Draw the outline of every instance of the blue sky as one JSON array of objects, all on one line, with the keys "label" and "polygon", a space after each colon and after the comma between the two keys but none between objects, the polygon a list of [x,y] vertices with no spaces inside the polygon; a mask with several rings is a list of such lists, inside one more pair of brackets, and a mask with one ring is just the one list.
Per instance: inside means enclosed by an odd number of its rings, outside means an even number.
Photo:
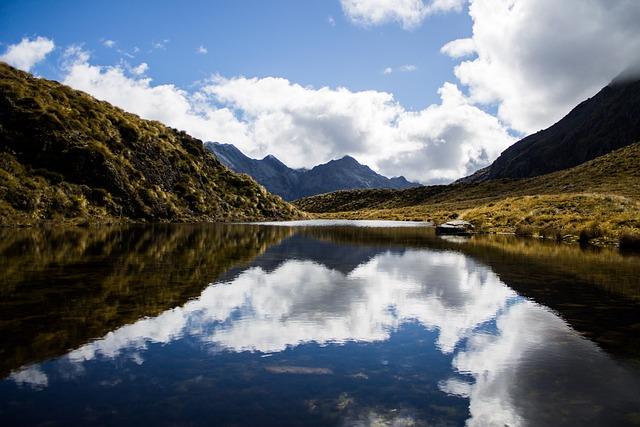
[{"label": "blue sky", "polygon": [[[227,76],[243,75],[249,77],[280,76],[304,85],[321,86],[343,86],[355,91],[374,89],[393,93],[402,104],[411,109],[419,109],[438,101],[437,90],[443,82],[455,79],[451,59],[440,53],[440,47],[449,41],[470,36],[471,22],[466,13],[439,14],[429,18],[429,24],[407,31],[394,24],[366,28],[349,24],[338,1],[322,0],[272,0],[196,1],[182,2],[165,0],[153,1],[67,1],[22,0],[13,2],[4,1],[0,7],[0,40],[5,44],[17,43],[23,37],[39,35],[54,39],[57,45],[83,44],[97,63],[110,64],[123,58],[133,62],[144,61],[150,65],[150,74],[157,83],[173,83],[184,87],[215,72]],[[115,40],[117,48],[132,54],[135,47],[140,49],[133,60],[103,45],[104,40]],[[54,65],[43,63],[33,70],[52,78],[58,77]],[[383,74],[384,68],[416,65],[416,72]],[[200,45],[209,51],[205,55],[195,53]],[[153,49],[151,44],[162,42],[165,49]]]},{"label": "blue sky", "polygon": [[640,0],[380,0],[295,0],[135,1],[24,0],[0,2],[0,60],[43,77],[52,78],[144,117],[184,130],[202,140],[232,143],[255,159],[272,153],[291,167],[309,167],[349,154],[386,176],[403,176],[425,184],[450,182],[486,166],[521,137],[552,125],[584,99],[594,95],[624,69],[640,61]]}]

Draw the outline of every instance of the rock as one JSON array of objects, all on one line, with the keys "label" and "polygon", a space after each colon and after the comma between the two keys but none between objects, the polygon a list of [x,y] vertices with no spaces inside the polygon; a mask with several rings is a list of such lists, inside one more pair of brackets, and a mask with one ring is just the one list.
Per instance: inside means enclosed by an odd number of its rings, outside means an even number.
[{"label": "rock", "polygon": [[474,226],[470,223],[466,221],[460,220],[452,220],[445,223],[441,224],[436,227],[436,234],[441,235],[467,235],[472,234],[474,230]]}]

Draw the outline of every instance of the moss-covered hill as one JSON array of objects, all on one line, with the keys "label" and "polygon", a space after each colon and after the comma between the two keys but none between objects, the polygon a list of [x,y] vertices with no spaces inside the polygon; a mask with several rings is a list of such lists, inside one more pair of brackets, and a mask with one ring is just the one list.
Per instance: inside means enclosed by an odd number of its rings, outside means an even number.
[{"label": "moss-covered hill", "polygon": [[107,103],[53,81],[44,80],[0,63],[0,225],[31,224],[46,221],[111,221],[119,219],[146,221],[173,221],[177,222],[250,220],[294,218],[300,214],[295,208],[269,193],[249,177],[231,172],[203,147],[201,141],[155,121],[143,120]]},{"label": "moss-covered hill", "polygon": [[505,231],[528,230],[527,233],[580,234],[582,230],[597,228],[605,236],[616,238],[626,233],[640,233],[640,143],[636,143],[570,169],[528,179],[510,179],[468,184],[460,183],[449,185],[424,187],[399,191],[395,190],[359,190],[338,192],[311,197],[294,202],[301,209],[328,217],[434,220],[438,222],[454,216],[460,216],[489,231]]}]

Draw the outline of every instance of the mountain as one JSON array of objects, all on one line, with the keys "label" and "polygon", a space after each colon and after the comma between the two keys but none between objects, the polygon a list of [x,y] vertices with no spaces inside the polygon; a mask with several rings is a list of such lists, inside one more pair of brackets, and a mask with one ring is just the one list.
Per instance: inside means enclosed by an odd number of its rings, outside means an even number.
[{"label": "mountain", "polygon": [[309,170],[289,168],[275,157],[270,155],[260,160],[249,158],[233,145],[214,142],[206,142],[205,147],[214,153],[221,162],[234,171],[247,174],[251,176],[273,193],[281,196],[286,200],[293,200],[304,197],[340,190],[366,188],[404,189],[419,186],[408,181],[403,177],[386,178],[348,156],[319,165]]},{"label": "mountain", "polygon": [[299,184],[299,179],[301,171],[292,169],[288,167],[273,156],[267,156],[261,160],[253,159],[248,157],[232,144],[223,144],[215,142],[206,142],[204,147],[216,155],[219,161],[232,170],[241,173],[245,173],[252,177],[266,188],[272,193],[280,196],[286,200],[291,200],[298,198],[296,189]]},{"label": "mountain", "polygon": [[616,79],[593,97],[581,103],[566,116],[551,127],[524,138],[507,149],[487,168],[483,169],[468,177],[464,178],[459,182],[478,182],[502,178],[526,178],[570,168],[636,142],[640,140],[640,80],[624,79]]},{"label": "mountain", "polygon": [[418,187],[420,185],[408,181],[403,177],[387,178],[375,172],[367,166],[359,163],[353,157],[345,156],[343,158],[319,165],[304,173],[304,176],[299,197],[305,197],[314,194],[320,194],[339,190],[350,189],[376,188],[383,189],[404,189],[414,187]]},{"label": "mountain", "polygon": [[0,62],[0,225],[29,224],[45,221],[110,221],[122,219],[144,221],[217,221],[295,218],[299,213],[295,208],[269,193],[247,176],[233,173],[203,147],[202,142],[186,134],[153,121],[146,120],[56,82],[37,78]]}]

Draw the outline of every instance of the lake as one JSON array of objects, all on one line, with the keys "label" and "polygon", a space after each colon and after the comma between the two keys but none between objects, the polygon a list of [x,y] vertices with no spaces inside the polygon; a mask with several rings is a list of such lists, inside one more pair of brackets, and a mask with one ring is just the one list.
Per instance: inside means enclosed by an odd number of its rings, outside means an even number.
[{"label": "lake", "polygon": [[144,425],[173,426],[333,426],[640,425],[640,258],[610,249],[592,249],[507,236],[439,237],[422,223],[319,221],[277,224],[138,225],[117,227],[0,229],[0,426],[137,426]]}]

